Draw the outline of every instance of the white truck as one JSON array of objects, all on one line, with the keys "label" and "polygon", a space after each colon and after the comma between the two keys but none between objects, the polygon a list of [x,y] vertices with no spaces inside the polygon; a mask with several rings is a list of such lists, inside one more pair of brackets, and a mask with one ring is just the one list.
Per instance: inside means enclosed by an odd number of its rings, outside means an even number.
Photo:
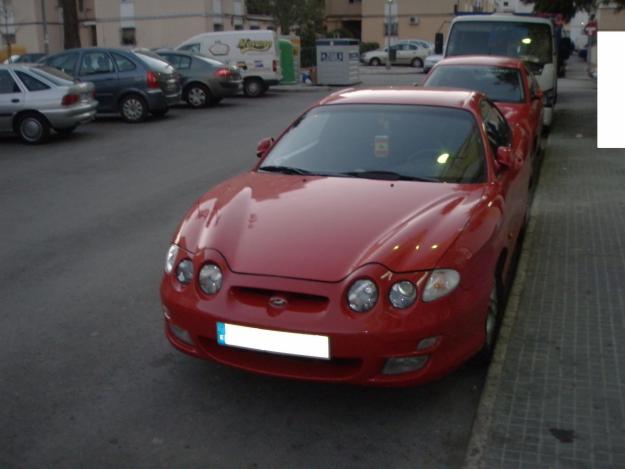
[{"label": "white truck", "polygon": [[448,57],[464,55],[493,55],[513,57],[522,59],[535,76],[545,96],[544,125],[550,127],[553,117],[553,109],[557,100],[558,53],[555,42],[554,29],[551,20],[526,15],[504,14],[471,14],[456,17],[452,22],[444,56]]},{"label": "white truck", "polygon": [[282,78],[278,40],[277,34],[270,30],[238,30],[232,31],[201,33],[188,39],[176,47],[176,49],[199,53],[213,58],[228,65],[236,66],[240,69],[243,80],[243,91],[247,96],[256,97],[265,93],[270,86],[278,84]]}]

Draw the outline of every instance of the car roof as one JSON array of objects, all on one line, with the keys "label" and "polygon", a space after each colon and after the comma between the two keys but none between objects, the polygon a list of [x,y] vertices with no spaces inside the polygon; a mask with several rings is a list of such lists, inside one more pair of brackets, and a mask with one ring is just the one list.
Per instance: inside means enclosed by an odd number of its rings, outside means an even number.
[{"label": "car roof", "polygon": [[463,22],[497,21],[500,22],[520,22],[544,24],[552,25],[551,21],[547,19],[533,16],[512,14],[513,13],[501,13],[497,14],[479,14],[473,15],[473,14],[457,16],[452,23]]},{"label": "car roof", "polygon": [[401,87],[379,87],[359,89],[351,88],[338,91],[320,101],[319,105],[352,104],[397,104],[420,105],[447,107],[477,111],[479,101],[483,94],[477,91],[448,88],[417,88],[413,86],[405,86]]},{"label": "car roof", "polygon": [[463,65],[486,66],[500,67],[520,69],[524,66],[523,61],[519,59],[510,57],[502,56],[476,55],[464,55],[460,56],[456,56],[445,58],[436,64],[436,68],[447,65]]}]

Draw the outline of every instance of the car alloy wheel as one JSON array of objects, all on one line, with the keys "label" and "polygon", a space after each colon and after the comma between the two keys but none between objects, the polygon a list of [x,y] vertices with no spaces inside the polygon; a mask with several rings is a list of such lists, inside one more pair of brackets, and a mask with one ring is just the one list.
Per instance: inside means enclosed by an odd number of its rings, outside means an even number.
[{"label": "car alloy wheel", "polygon": [[208,97],[207,91],[204,87],[198,86],[192,86],[187,93],[187,101],[190,106],[194,108],[198,108],[206,106],[209,98]]},{"label": "car alloy wheel", "polygon": [[139,122],[145,119],[147,113],[145,104],[142,98],[133,95],[127,97],[122,100],[121,107],[121,112],[122,116],[126,121],[131,122]]},{"label": "car alloy wheel", "polygon": [[379,66],[381,63],[380,59],[376,58],[374,58],[368,63],[372,66]]},{"label": "car alloy wheel", "polygon": [[422,60],[418,58],[414,58],[411,63],[412,67],[418,68],[422,68],[423,66],[423,62]]},{"label": "car alloy wheel", "polygon": [[48,123],[43,117],[36,114],[27,114],[21,118],[18,125],[19,135],[24,142],[34,144],[40,143],[48,138],[50,128]]},{"label": "car alloy wheel", "polygon": [[500,300],[498,279],[494,279],[494,284],[491,292],[489,298],[488,310],[484,324],[485,336],[484,344],[482,348],[475,357],[476,364],[481,365],[488,365],[492,359],[498,330],[499,312]]}]

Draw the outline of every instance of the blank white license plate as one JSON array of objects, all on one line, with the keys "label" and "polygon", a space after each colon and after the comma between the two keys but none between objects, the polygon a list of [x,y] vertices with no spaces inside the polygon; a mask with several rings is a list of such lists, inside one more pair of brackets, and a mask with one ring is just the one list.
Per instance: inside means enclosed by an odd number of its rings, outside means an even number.
[{"label": "blank white license plate", "polygon": [[306,357],[325,359],[330,359],[329,338],[326,336],[276,331],[218,322],[217,327],[217,340],[220,345],[224,345],[268,352]]}]

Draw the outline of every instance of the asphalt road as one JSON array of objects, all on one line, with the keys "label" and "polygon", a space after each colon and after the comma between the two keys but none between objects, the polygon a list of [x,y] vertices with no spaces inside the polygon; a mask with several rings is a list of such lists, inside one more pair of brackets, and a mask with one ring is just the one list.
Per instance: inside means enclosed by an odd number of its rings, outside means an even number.
[{"label": "asphalt road", "polygon": [[319,92],[270,94],[258,100],[230,99],[218,108],[204,110],[174,109],[168,117],[138,125],[126,125],[116,118],[105,118],[82,128],[72,138],[55,138],[46,146],[26,147],[13,137],[0,137],[0,414],[0,467],[216,467],[258,468],[271,467],[458,467],[462,462],[486,370],[469,366],[432,385],[407,389],[377,389],[286,381],[249,374],[188,357],[172,349],[164,338],[158,290],[166,248],[179,220],[197,197],[213,185],[254,165],[256,143],[261,137],[276,135],[304,108],[324,94]]}]

